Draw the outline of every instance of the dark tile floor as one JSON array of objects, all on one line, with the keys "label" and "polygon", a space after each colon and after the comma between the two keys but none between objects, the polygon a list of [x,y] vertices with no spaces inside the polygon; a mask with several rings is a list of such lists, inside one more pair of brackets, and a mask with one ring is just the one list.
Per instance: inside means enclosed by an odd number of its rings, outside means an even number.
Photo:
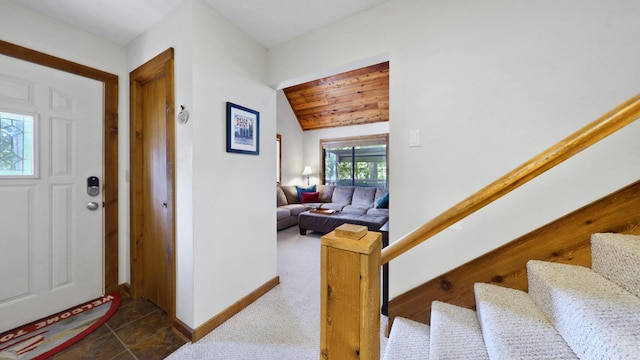
[{"label": "dark tile floor", "polygon": [[120,306],[116,313],[102,326],[77,343],[57,354],[51,359],[60,360],[76,359],[109,360],[122,360],[129,359],[148,360],[163,359],[188,341],[172,329],[163,310],[144,298],[133,300],[124,293]]}]

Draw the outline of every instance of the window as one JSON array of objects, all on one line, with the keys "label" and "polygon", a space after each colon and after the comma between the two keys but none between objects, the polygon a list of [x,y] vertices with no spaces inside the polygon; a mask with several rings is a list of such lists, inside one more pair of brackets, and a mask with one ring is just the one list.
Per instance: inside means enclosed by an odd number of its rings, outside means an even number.
[{"label": "window", "polygon": [[35,175],[34,155],[35,138],[34,127],[34,117],[29,115],[0,112],[0,176],[31,176]]},{"label": "window", "polygon": [[333,139],[320,141],[322,153],[323,184],[328,185],[343,185],[388,188],[388,134],[382,134],[353,138]]}]

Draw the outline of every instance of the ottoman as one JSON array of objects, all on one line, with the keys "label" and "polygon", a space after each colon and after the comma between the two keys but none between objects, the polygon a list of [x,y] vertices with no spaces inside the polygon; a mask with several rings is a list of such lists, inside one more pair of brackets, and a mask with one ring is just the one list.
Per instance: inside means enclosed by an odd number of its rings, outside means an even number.
[{"label": "ottoman", "polygon": [[306,211],[299,214],[298,223],[301,235],[306,235],[307,231],[310,230],[325,233],[329,233],[339,226],[346,223],[367,226],[369,231],[379,231],[382,226],[388,221],[388,216],[382,215],[355,214],[337,213],[329,215],[314,213],[310,211]]}]

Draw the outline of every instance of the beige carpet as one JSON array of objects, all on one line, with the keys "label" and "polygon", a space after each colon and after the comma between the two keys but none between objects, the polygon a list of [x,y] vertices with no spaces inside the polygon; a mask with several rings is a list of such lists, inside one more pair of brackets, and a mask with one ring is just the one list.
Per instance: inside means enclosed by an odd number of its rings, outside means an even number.
[{"label": "beige carpet", "polygon": [[[306,236],[299,235],[297,226],[278,232],[278,273],[281,283],[251,305],[197,342],[186,344],[166,359],[175,360],[191,359],[276,360],[300,360],[311,359],[315,360],[319,359],[320,309],[319,269],[320,263],[320,234],[310,233]],[[386,338],[381,337],[382,353],[386,344]],[[386,319],[382,319],[381,323],[386,325]]]},{"label": "beige carpet", "polygon": [[[640,359],[640,297],[640,236],[606,233],[591,236],[593,269],[581,266],[535,260],[527,261],[528,292],[506,288],[493,284],[475,283],[474,290],[477,311],[436,301],[431,304],[431,327],[419,324],[397,327],[398,317],[394,322],[387,348],[388,354],[394,354],[383,360],[457,359]],[[411,344],[404,340],[409,338],[429,344]]]}]

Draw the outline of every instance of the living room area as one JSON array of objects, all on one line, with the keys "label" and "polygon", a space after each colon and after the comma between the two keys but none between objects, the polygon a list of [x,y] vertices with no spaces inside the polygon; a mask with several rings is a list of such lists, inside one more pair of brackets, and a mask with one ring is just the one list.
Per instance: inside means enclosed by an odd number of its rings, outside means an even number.
[{"label": "living room area", "polygon": [[325,233],[344,223],[364,225],[374,232],[383,227],[388,230],[389,204],[388,182],[389,136],[389,61],[384,61],[287,87],[277,91],[277,151],[276,155],[277,231],[293,226],[298,226],[301,235],[305,235],[307,230]]}]

